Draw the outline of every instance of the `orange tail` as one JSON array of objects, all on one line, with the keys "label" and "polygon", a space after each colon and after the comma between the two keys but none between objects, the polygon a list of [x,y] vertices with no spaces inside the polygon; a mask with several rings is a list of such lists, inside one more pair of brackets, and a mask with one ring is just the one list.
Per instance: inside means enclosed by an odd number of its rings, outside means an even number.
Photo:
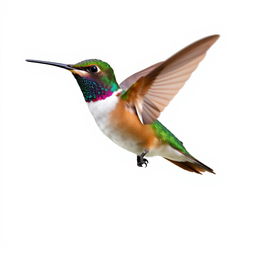
[{"label": "orange tail", "polygon": [[193,172],[200,174],[203,174],[201,173],[206,171],[215,174],[215,172],[210,168],[199,161],[193,158],[194,162],[193,163],[188,161],[181,162],[168,159],[169,158],[165,158],[165,159],[182,168],[188,171]]}]

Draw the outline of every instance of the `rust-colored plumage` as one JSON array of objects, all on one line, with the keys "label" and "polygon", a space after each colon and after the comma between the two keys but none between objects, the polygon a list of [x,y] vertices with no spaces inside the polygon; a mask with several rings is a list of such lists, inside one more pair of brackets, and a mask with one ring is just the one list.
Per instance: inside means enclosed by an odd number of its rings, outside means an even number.
[{"label": "rust-colored plumage", "polygon": [[126,101],[120,99],[116,107],[111,113],[110,119],[113,126],[123,134],[125,134],[126,139],[128,138],[136,143],[142,148],[153,149],[151,148],[157,147],[159,143],[161,143],[156,137],[154,132],[151,126],[141,123],[133,109],[128,105]]},{"label": "rust-colored plumage", "polygon": [[182,168],[188,171],[197,173],[199,174],[203,174],[201,173],[206,171],[215,174],[215,172],[210,168],[199,161],[195,159],[197,161],[193,163],[192,163],[188,161],[181,162],[172,160],[167,158],[165,158],[165,159]]}]

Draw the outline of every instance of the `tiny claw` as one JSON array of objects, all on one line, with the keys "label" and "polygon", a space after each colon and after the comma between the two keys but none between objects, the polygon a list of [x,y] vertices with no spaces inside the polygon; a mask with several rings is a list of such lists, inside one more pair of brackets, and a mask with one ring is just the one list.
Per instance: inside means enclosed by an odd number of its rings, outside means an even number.
[{"label": "tiny claw", "polygon": [[148,160],[144,158],[143,157],[143,162],[141,166],[145,168],[146,168],[148,164]]},{"label": "tiny claw", "polygon": [[148,160],[147,159],[138,157],[137,160],[137,166],[146,168],[148,164]]}]

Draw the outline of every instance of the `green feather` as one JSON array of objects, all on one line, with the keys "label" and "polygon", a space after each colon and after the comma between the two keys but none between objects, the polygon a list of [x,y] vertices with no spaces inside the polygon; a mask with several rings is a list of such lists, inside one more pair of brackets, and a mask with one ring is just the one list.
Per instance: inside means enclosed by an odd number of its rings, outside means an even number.
[{"label": "green feather", "polygon": [[[102,72],[104,74],[97,78],[101,83],[111,89],[112,93],[113,92],[119,89],[119,87],[115,77],[114,72],[111,66],[107,63],[103,61],[96,59],[89,59],[76,63],[78,64],[73,65],[74,68],[84,68],[91,65],[97,65]],[[108,90],[107,88],[106,90]]]},{"label": "green feather", "polygon": [[157,137],[164,142],[169,144],[170,145],[174,148],[183,153],[187,155],[191,155],[189,153],[183,145],[183,143],[163,125],[157,120],[151,124],[151,126],[155,132]]}]

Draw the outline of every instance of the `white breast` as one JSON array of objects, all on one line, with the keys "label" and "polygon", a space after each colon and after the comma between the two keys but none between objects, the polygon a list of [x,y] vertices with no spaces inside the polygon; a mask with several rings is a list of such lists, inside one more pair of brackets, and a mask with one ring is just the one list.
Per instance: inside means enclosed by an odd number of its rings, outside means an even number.
[{"label": "white breast", "polygon": [[89,102],[88,105],[90,111],[95,119],[96,122],[100,129],[105,133],[106,133],[109,125],[109,115],[113,110],[115,108],[118,101],[118,98],[115,93],[109,97],[103,100],[99,100],[95,102]]},{"label": "white breast", "polygon": [[137,154],[142,152],[143,149],[136,144],[136,142],[134,142],[132,138],[127,137],[127,135],[122,133],[117,127],[116,128],[112,122],[111,124],[110,118],[110,114],[114,109],[119,100],[119,96],[116,96],[117,92],[106,99],[88,103],[88,105],[89,109],[93,116],[97,124],[104,134],[108,137],[114,142],[120,146],[132,152]]}]

